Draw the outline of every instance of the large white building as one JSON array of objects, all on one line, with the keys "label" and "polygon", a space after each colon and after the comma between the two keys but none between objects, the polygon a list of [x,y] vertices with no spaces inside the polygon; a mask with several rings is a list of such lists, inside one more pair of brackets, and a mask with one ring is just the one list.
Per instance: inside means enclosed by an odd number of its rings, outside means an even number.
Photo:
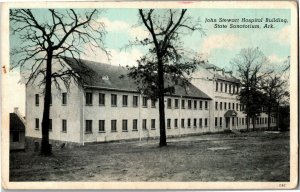
[{"label": "large white building", "polygon": [[[85,60],[81,61],[81,67],[78,67],[75,60],[71,58],[65,58],[64,61],[67,66],[76,71],[81,70],[82,66],[90,71],[90,75],[83,75],[84,85],[79,86],[72,82],[69,90],[57,90],[53,84],[50,112],[51,129],[49,135],[50,140],[83,144],[87,142],[102,142],[127,139],[142,139],[159,136],[159,124],[158,101],[154,101],[149,99],[137,91],[137,87],[132,79],[127,77],[128,70],[124,67],[98,63]],[[165,96],[165,104],[166,132],[167,136],[179,136],[193,134],[198,134],[208,132],[215,132],[233,129],[245,129],[246,125],[245,120],[245,115],[242,111],[242,107],[236,98],[239,82],[229,73],[212,65],[202,64],[194,74],[191,82],[186,89],[179,85],[175,86],[175,94]],[[43,98],[42,91],[35,83],[26,85],[26,136],[32,138],[42,138],[41,124],[43,111]],[[258,128],[267,126],[266,115],[262,114],[258,119]]]}]

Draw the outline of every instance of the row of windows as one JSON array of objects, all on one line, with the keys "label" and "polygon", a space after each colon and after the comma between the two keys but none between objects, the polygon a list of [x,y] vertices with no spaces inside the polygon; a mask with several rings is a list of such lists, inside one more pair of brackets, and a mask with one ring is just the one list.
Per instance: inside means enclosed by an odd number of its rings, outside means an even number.
[{"label": "row of windows", "polygon": [[[237,94],[239,90],[239,87],[238,86],[234,84],[230,84],[223,82],[216,82],[216,91],[224,92],[227,93],[227,92],[231,94]],[[224,86],[224,90],[223,88]]]},{"label": "row of windows", "polygon": [[[63,93],[62,94],[62,105],[67,105],[67,93],[65,92]],[[39,94],[35,94],[35,105],[38,106],[39,106],[40,102],[40,98]],[[50,105],[52,105],[52,94],[50,97]]]},{"label": "row of windows", "polygon": [[[198,105],[199,105],[199,109],[203,109],[203,106],[207,111],[208,107],[208,101],[203,101],[199,100],[201,101],[195,100],[187,100],[187,108],[190,109],[198,109]],[[179,108],[179,99],[174,99],[168,98],[167,101],[167,108],[172,108],[174,104],[174,108]],[[185,109],[186,105],[186,100],[182,99],[181,100],[181,108],[184,109]]]},{"label": "row of windows", "polygon": [[[181,128],[185,128],[186,125],[189,129],[192,125],[192,121],[193,123],[193,127],[195,128],[200,127],[207,127],[208,125],[208,118],[203,118],[205,119],[199,118],[200,119],[195,118],[193,119],[189,118],[187,119],[181,119],[181,125],[180,123]],[[85,132],[88,133],[92,133],[93,129],[93,120],[86,120],[85,123]],[[172,119],[168,118],[167,121],[167,128],[170,129],[173,123],[174,128],[178,128],[178,119],[173,119],[172,123]],[[99,124],[98,131],[101,132],[105,132],[106,128],[105,120],[99,120]],[[222,127],[223,125],[223,118],[221,117],[215,117],[215,127]],[[256,124],[267,124],[267,117],[257,117],[256,120]],[[67,132],[67,121],[66,119],[62,119],[61,124],[61,131],[63,132]],[[117,120],[111,120],[111,131],[113,132],[117,132]],[[122,123],[122,131],[128,131],[128,120],[123,118]],[[132,130],[137,132],[138,128],[138,120],[133,118],[132,123]],[[245,125],[246,123],[246,118],[238,118],[237,126],[238,125]],[[147,119],[142,119],[142,127],[143,131],[148,129],[147,124]],[[151,119],[151,123],[150,126],[152,130],[156,130],[156,119]],[[36,130],[39,130],[40,126],[40,122],[38,118],[36,118],[35,121],[35,126]],[[49,119],[49,131],[52,131],[52,119]],[[235,116],[232,120],[232,126],[234,126],[236,120]],[[272,123],[275,123],[275,118],[272,117],[271,120]],[[250,124],[252,124],[252,119],[250,119]]]},{"label": "row of windows", "polygon": [[[62,130],[61,128],[62,132],[67,132],[67,121],[66,119],[62,119],[61,123],[62,122],[61,126],[62,124]],[[37,117],[35,120],[35,129],[38,130],[40,129],[40,121]],[[49,119],[49,131],[52,131],[52,119]]]},{"label": "row of windows", "polygon": [[[88,105],[92,105],[93,103],[93,94],[90,92],[86,92],[86,104]],[[111,106],[117,106],[117,100],[118,98],[116,94],[111,94]],[[105,105],[105,94],[101,93],[99,93],[99,105]],[[122,95],[122,105],[123,107],[127,107],[128,105],[128,95]],[[138,96],[133,96],[132,102],[132,106],[134,107],[138,107]],[[208,109],[208,101],[204,101],[204,104],[203,103],[203,101],[199,101],[199,105],[200,109],[202,109],[203,104],[205,109]],[[148,100],[150,100],[146,97],[143,97],[142,100],[142,106],[144,107],[148,107]],[[169,98],[167,100],[167,106],[168,108],[172,108],[173,99]],[[179,99],[174,99],[174,106],[175,108],[179,108]],[[182,99],[181,102],[181,108],[183,108],[184,109],[186,107],[185,100]],[[156,100],[151,99],[151,107],[155,107],[156,105]],[[192,107],[192,100],[188,100],[188,106],[187,106],[190,110]],[[198,101],[196,100],[194,100],[194,108],[197,109]]]},{"label": "row of windows", "polygon": [[[174,104],[174,108],[179,108],[179,99],[174,99],[168,98],[167,101],[167,107],[171,109]],[[90,92],[86,92],[86,105],[93,105],[93,94]],[[103,93],[99,93],[99,105],[100,105],[104,106],[106,102],[105,99],[105,94]],[[111,106],[117,106],[117,104],[118,96],[115,94],[111,94]],[[122,95],[122,106],[127,108],[128,104],[128,95]],[[208,101],[199,101],[199,108],[202,109],[204,105],[204,109],[208,109]],[[132,106],[134,107],[138,107],[138,96],[133,96],[132,102]],[[63,92],[65,93],[62,93],[62,103],[63,105],[67,105],[67,93]],[[143,96],[142,101],[142,106],[144,107],[148,107],[148,98]],[[35,102],[36,106],[38,106],[40,102],[39,101],[39,94],[35,94]],[[186,100],[182,99],[181,100],[181,108],[185,110],[186,104]],[[187,107],[188,109],[192,109],[192,100],[187,100]],[[198,100],[193,100],[193,108],[196,109],[198,108]],[[156,105],[156,101],[152,99],[151,100],[151,107],[155,107]],[[50,104],[52,104],[52,97],[51,95]]]},{"label": "row of windows", "polygon": [[238,110],[243,111],[245,108],[245,106],[241,104],[237,103],[223,102],[215,102],[215,109],[218,110],[223,110],[223,106],[224,106],[224,110],[227,110],[227,105],[229,110],[232,109],[234,110],[235,108],[238,112]]},{"label": "row of windows", "polygon": [[[266,117],[257,117],[256,119],[256,123],[257,125],[262,124],[267,124],[268,120],[268,118]],[[215,117],[215,127],[222,127],[223,122],[223,118],[221,117]],[[238,118],[237,125],[245,125],[246,123],[246,117],[244,118]],[[235,119],[237,118],[233,117],[232,122],[232,126],[236,125],[235,124]],[[273,123],[275,123],[276,119],[272,117],[270,122]],[[252,119],[249,119],[249,123],[252,124]]]},{"label": "row of windows", "polygon": [[[172,124],[173,123],[174,128],[178,128],[178,119],[173,119],[173,121],[172,123],[172,119],[168,118],[167,121],[167,128],[170,129]],[[189,129],[191,127],[191,123],[192,119],[188,118],[187,120],[187,124],[185,124],[185,119],[181,119],[181,128],[185,128],[186,125]],[[99,120],[99,132],[105,132],[106,128],[105,130],[106,125],[105,124],[105,120]],[[86,132],[92,132],[92,120],[86,120]],[[117,130],[117,120],[111,120],[111,130],[112,132],[116,132]],[[122,122],[122,131],[128,131],[128,121],[127,119],[123,119]],[[138,121],[137,119],[133,119],[132,122],[132,129],[133,131],[137,131],[138,129]],[[208,126],[208,118],[204,118],[204,126],[202,118],[200,118],[199,121],[199,127]],[[156,128],[156,119],[151,119],[150,122],[150,128],[153,130],[157,129]],[[147,130],[148,129],[147,125],[147,119],[142,119],[142,128],[143,130]],[[193,121],[193,126],[195,129],[198,125],[197,123],[198,123],[196,118],[194,118]]]},{"label": "row of windows", "polygon": [[[204,118],[204,119],[200,118],[198,121],[195,117],[194,119],[188,118],[187,121],[186,120],[187,119],[181,119],[181,128],[185,128],[186,125],[189,129],[191,127],[192,119],[193,121],[193,126],[195,129],[198,125],[200,128],[204,126],[207,127],[208,125],[208,118]],[[85,123],[85,132],[88,133],[92,133],[93,131],[93,120],[86,120]],[[167,121],[167,128],[170,129],[173,122],[173,124],[174,128],[178,128],[178,119],[173,119],[172,123],[172,119],[168,118]],[[99,132],[105,132],[106,128],[106,121],[104,120],[99,120],[98,131]],[[117,132],[117,120],[111,120],[110,123],[111,132]],[[128,120],[123,118],[122,123],[122,131],[128,131]],[[132,130],[137,132],[138,128],[138,119],[133,119],[132,122]],[[62,124],[61,128],[62,132],[67,132],[67,121],[66,119],[62,119]],[[157,129],[156,128],[156,119],[151,119],[150,123],[151,121],[150,128],[153,130]],[[148,129],[147,124],[147,119],[142,119],[142,127],[143,131]],[[36,130],[39,130],[40,123],[38,118],[36,118],[36,124],[35,126]],[[52,119],[50,119],[49,124],[49,131],[52,131]],[[185,120],[187,122],[187,124],[185,124]]]}]

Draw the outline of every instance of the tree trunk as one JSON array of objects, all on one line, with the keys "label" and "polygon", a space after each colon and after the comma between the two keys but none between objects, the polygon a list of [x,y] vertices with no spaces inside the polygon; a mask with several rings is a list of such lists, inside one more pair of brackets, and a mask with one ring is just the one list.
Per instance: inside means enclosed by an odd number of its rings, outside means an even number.
[{"label": "tree trunk", "polygon": [[160,128],[160,141],[159,146],[162,147],[167,145],[166,138],[165,120],[165,115],[164,98],[164,78],[163,69],[163,65],[162,61],[158,61],[158,78],[159,96],[159,110]]},{"label": "tree trunk", "polygon": [[280,131],[279,128],[280,130],[279,125],[279,103],[277,103],[277,122],[276,120],[277,125],[275,126],[277,126],[277,130]]},{"label": "tree trunk", "polygon": [[268,108],[268,112],[267,116],[268,114],[268,119],[267,130],[270,130],[270,126],[271,114],[271,107],[269,104]]},{"label": "tree trunk", "polygon": [[41,155],[48,156],[52,154],[51,145],[50,147],[49,140],[49,119],[50,109],[51,89],[51,84],[52,64],[52,60],[53,52],[51,51],[50,50],[47,54],[46,74],[45,80],[46,78],[45,88],[44,107],[42,125],[42,134],[41,151]]},{"label": "tree trunk", "polygon": [[247,131],[249,131],[250,121],[250,119],[248,115],[246,117],[246,125]]},{"label": "tree trunk", "polygon": [[256,119],[254,115],[252,118],[253,127],[253,131],[255,131],[256,128],[255,127]]}]

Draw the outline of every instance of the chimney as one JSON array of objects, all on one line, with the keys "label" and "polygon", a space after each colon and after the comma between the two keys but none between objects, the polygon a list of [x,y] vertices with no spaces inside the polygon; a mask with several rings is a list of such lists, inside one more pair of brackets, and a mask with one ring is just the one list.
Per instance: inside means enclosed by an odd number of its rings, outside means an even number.
[{"label": "chimney", "polygon": [[15,107],[14,109],[14,113],[18,114],[17,113],[19,112],[18,107]]},{"label": "chimney", "polygon": [[23,117],[19,111],[18,107],[15,107],[14,109],[14,113],[18,116],[25,126],[26,121],[25,123],[25,118]]}]

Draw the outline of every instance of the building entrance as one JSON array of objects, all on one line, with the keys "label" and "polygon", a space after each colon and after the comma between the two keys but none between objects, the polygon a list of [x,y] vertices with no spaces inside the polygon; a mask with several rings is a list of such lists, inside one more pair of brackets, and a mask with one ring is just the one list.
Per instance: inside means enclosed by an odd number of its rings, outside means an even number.
[{"label": "building entrance", "polygon": [[230,117],[226,117],[226,129],[229,129],[230,127]]}]

